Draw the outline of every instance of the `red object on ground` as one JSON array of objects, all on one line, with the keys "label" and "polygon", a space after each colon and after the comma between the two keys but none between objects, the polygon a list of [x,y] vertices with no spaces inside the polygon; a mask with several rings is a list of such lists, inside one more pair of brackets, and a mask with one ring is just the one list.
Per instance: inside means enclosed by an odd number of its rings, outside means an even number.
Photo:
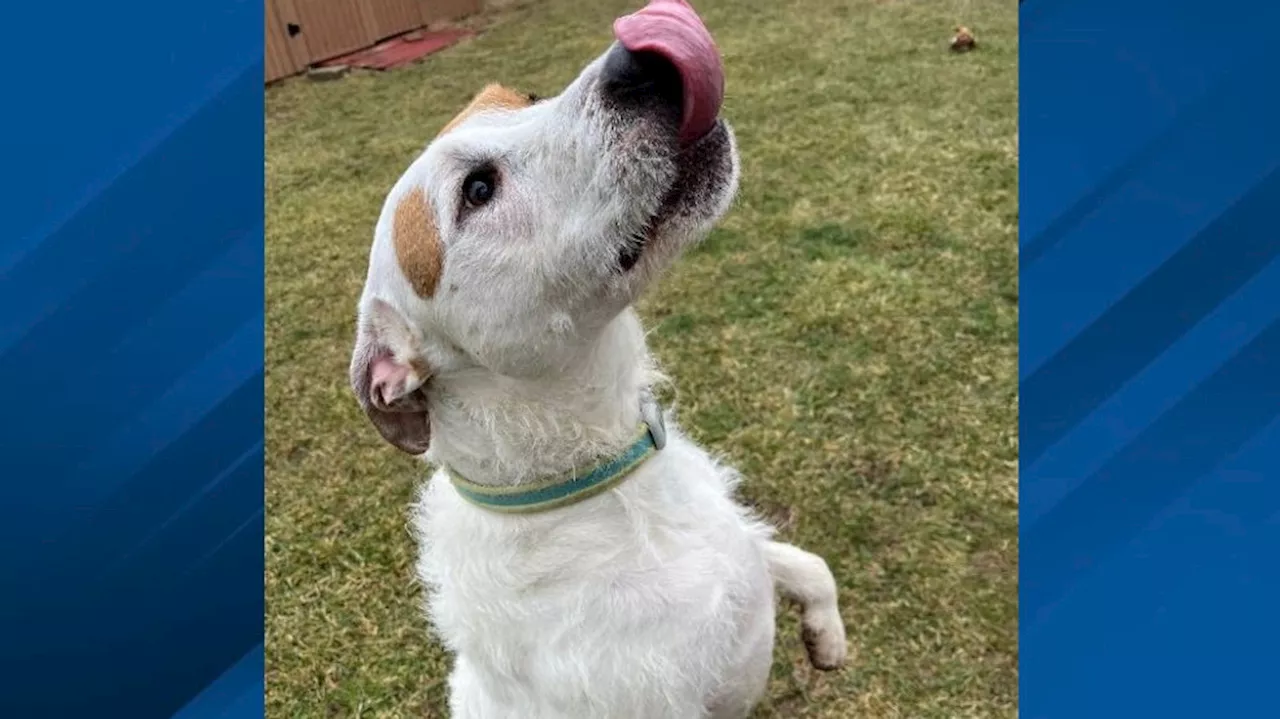
[{"label": "red object on ground", "polygon": [[319,63],[321,67],[344,65],[357,68],[385,70],[407,64],[450,46],[467,37],[474,35],[473,31],[457,29],[446,29],[437,31],[417,30],[382,42],[374,46]]}]

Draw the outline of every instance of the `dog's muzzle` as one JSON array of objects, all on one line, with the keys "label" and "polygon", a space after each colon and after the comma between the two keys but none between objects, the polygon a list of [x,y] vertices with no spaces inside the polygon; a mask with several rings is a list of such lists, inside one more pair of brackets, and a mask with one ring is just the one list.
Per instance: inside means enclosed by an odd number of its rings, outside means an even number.
[{"label": "dog's muzzle", "polygon": [[710,34],[701,19],[686,0],[652,0],[645,8],[615,21],[614,32],[618,44],[607,58],[603,72],[617,92],[651,98],[678,108],[678,138],[682,146],[688,146],[712,130],[719,114],[724,95],[724,73],[720,55]]},{"label": "dog's muzzle", "polygon": [[683,95],[679,71],[671,61],[659,54],[648,51],[633,52],[619,43],[615,43],[607,54],[600,78],[601,90],[609,100],[629,110],[656,112],[669,119],[674,130],[681,116]]},{"label": "dog's muzzle", "polygon": [[686,0],[653,0],[642,10],[618,19],[614,26],[615,43],[606,54],[598,76],[599,91],[608,106],[650,125],[649,135],[659,148],[665,144],[677,166],[677,175],[669,186],[661,188],[660,205],[641,227],[628,228],[616,262],[619,273],[631,271],[655,236],[662,233],[664,222],[700,195],[689,190],[709,182],[697,176],[708,173],[718,163],[704,163],[707,141],[725,133],[718,116],[723,100],[724,76],[720,55],[705,25]]}]

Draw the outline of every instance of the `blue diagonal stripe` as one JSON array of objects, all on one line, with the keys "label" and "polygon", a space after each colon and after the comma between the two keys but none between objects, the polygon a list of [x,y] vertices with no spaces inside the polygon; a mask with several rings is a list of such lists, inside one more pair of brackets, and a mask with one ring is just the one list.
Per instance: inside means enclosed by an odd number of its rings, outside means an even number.
[{"label": "blue diagonal stripe", "polygon": [[[262,423],[245,420],[253,410],[261,414],[262,376],[260,371],[230,394],[177,441],[157,452],[129,482],[94,506],[54,541],[40,544],[42,563],[25,566],[24,582],[11,590],[7,599],[20,613],[44,611],[47,595],[78,596],[85,578],[93,575],[93,569],[108,561],[144,536],[147,530],[171,514],[192,490],[207,483],[246,450],[262,440]],[[246,500],[261,501],[260,488],[249,493]],[[261,477],[261,468],[255,468],[256,476]],[[29,629],[39,623],[28,623]]]},{"label": "blue diagonal stripe", "polygon": [[1020,451],[1023,462],[1034,462],[1049,445],[1061,437],[1200,320],[1280,254],[1280,234],[1267,229],[1280,201],[1280,172],[1274,172],[1207,228],[1020,386]]},{"label": "blue diagonal stripe", "polygon": [[[1249,104],[1266,109],[1275,99],[1257,91],[1270,78],[1270,34],[1280,16],[1280,4],[1258,3],[1232,16],[1206,4],[1177,3],[1176,13],[1148,0],[1115,4],[1091,0],[1063,3],[1053,13],[1053,20],[1039,23],[1029,19],[1042,7],[1035,1],[1023,7],[1019,46],[1019,171],[1020,177],[1019,224],[1023,266],[1031,266],[1038,236],[1090,194],[1111,175],[1141,168],[1144,149],[1162,143],[1157,138],[1201,133],[1211,145],[1239,143],[1232,132],[1238,127],[1268,127],[1265,122],[1233,111],[1232,105]],[[1185,48],[1212,46],[1214,51],[1196,54],[1194,62],[1185,62]],[[1176,152],[1157,153],[1146,158],[1178,163]],[[1165,219],[1159,214],[1148,214],[1147,219]]]},{"label": "blue diagonal stripe", "polygon": [[1019,500],[1019,523],[1023,530],[1029,529],[1040,517],[1187,394],[1207,378],[1267,326],[1280,320],[1280,259],[1277,259],[1158,358],[1147,368],[1100,406],[1060,441],[1048,448],[1037,461],[1026,466],[1021,474],[1025,480]]},{"label": "blue diagonal stripe", "polygon": [[172,719],[242,719],[245,715],[246,704],[257,709],[257,716],[262,716],[264,683],[263,678],[265,659],[263,644],[258,644],[173,716]]},{"label": "blue diagonal stripe", "polygon": [[[30,29],[10,34],[5,46],[22,70],[6,77],[6,111],[0,118],[0,154],[10,172],[0,204],[4,209],[5,231],[0,232],[0,274],[113,184],[126,171],[189,119],[236,75],[263,57],[262,4],[243,0],[132,0],[124,4],[67,0],[61,3],[6,3],[5,27]],[[262,146],[225,146],[216,141],[206,145],[209,153],[246,157]],[[74,52],[58,52],[53,48],[74,48]],[[253,119],[245,112],[234,119]]]},{"label": "blue diagonal stripe", "polygon": [[0,276],[4,276],[45,241],[56,236],[96,202],[111,201],[110,195],[103,199],[104,194],[124,178],[133,168],[155,152],[161,152],[174,133],[185,125],[213,100],[246,72],[252,69],[257,61],[256,57],[246,55],[233,65],[234,69],[221,71],[207,85],[210,91],[189,101],[160,127],[153,129],[152,134],[139,140],[139,146],[131,151],[121,151],[112,168],[78,189],[78,195],[58,197],[68,205],[51,217],[0,244]]},{"label": "blue diagonal stripe", "polygon": [[178,577],[180,581],[203,569],[206,565],[212,562],[233,545],[237,540],[241,540],[246,536],[262,536],[265,512],[264,508],[259,508],[233,528],[226,537],[197,558],[197,560],[185,569]]},{"label": "blue diagonal stripe", "polygon": [[[1176,120],[1169,138],[1152,144],[1156,155],[1128,168],[1124,180],[1093,195],[1087,212],[1054,223],[1065,233],[1041,263],[1032,263],[1024,250],[1020,259],[1019,377],[1025,381],[1136,286],[1178,252],[1190,240],[1207,228],[1280,165],[1280,139],[1272,128],[1280,124],[1280,100],[1256,92],[1253,75],[1244,73],[1221,85],[1211,98]],[[1221,111],[1233,120],[1225,129],[1206,120]],[[1033,158],[1027,157],[1023,172],[1034,172]]]},{"label": "blue diagonal stripe", "polygon": [[[264,457],[264,442],[259,442],[233,460],[230,466],[220,472],[211,480],[191,495],[169,516],[160,523],[149,529],[134,547],[128,548],[105,565],[96,573],[100,576],[108,575],[120,569],[122,565],[132,562],[136,563],[139,554],[150,547],[178,522],[193,513],[192,510],[202,506],[210,494],[223,489],[228,480],[234,480],[238,473],[247,477],[248,483],[256,488],[258,471],[261,467]],[[172,551],[174,543],[170,540],[165,547],[165,551]],[[153,571],[155,564],[146,566],[146,571]]]},{"label": "blue diagonal stripe", "polygon": [[[1022,709],[1030,716],[1097,716],[1097,701],[1106,702],[1108,716],[1263,716],[1251,702],[1274,678],[1274,648],[1280,644],[1280,623],[1256,620],[1272,616],[1280,595],[1280,575],[1275,570],[1275,547],[1280,546],[1280,524],[1274,513],[1280,506],[1280,452],[1280,420],[1274,420],[1237,453],[1179,497],[1123,549],[1099,563],[1097,571],[1082,578],[1059,602],[1041,611],[1037,621],[1022,623],[1024,645],[1058,650],[1022,653]],[[1082,616],[1091,618],[1089,631],[1082,631],[1076,621]]]},{"label": "blue diagonal stripe", "polygon": [[1038,613],[1060,597],[1080,576],[1091,570],[1105,556],[1136,533],[1195,480],[1224,460],[1280,413],[1280,374],[1275,363],[1280,354],[1280,323],[1273,323],[1218,371],[1037,522],[1021,534],[1021,552],[1035,556],[1035,563],[1023,563],[1020,574],[1020,613],[1034,623]]},{"label": "blue diagonal stripe", "polygon": [[[50,565],[48,558],[35,551],[36,547],[77,549],[76,542],[67,536],[68,528],[92,517],[105,500],[157,458],[170,451],[179,457],[186,456],[185,444],[209,429],[209,416],[237,392],[262,392],[262,362],[261,355],[263,324],[261,315],[240,327],[234,335],[193,367],[151,406],[143,408],[134,422],[104,434],[96,448],[88,453],[69,473],[59,492],[52,495],[41,491],[46,485],[0,484],[0,495],[6,500],[0,507],[0,538],[8,547],[31,549],[25,562],[15,565],[14,570],[30,574]],[[182,481],[159,480],[172,491],[186,491],[195,477],[188,471],[179,475]],[[262,426],[242,419],[234,423],[253,435]],[[233,406],[249,409],[256,402],[248,397]]]},{"label": "blue diagonal stripe", "polygon": [[[1153,167],[1163,173],[1166,180],[1195,182],[1197,191],[1214,188],[1199,175],[1181,175],[1168,165],[1174,162],[1182,168],[1195,165],[1202,173],[1201,161],[1188,160],[1187,153],[1200,153],[1218,158],[1218,167],[1230,166],[1232,178],[1239,178],[1237,166],[1221,156],[1225,149],[1240,153],[1240,159],[1259,159],[1256,144],[1247,137],[1234,137],[1226,149],[1219,143],[1205,145],[1207,131],[1199,119],[1220,111],[1222,104],[1232,102],[1249,105],[1255,112],[1239,115],[1249,120],[1241,123],[1243,131],[1261,132],[1267,125],[1266,119],[1256,117],[1257,110],[1275,110],[1274,103],[1259,102],[1249,87],[1229,81],[1221,84],[1193,108],[1191,116],[1178,118],[1154,140],[1113,170],[1044,229],[1023,240],[1019,250],[1019,267],[1024,272],[1033,265],[1047,252],[1129,183],[1139,180],[1142,172]],[[1194,201],[1202,207],[1208,198],[1196,192]],[[1168,193],[1151,193],[1167,201]]]},{"label": "blue diagonal stripe", "polygon": [[[248,509],[248,518],[222,516],[217,534],[192,535],[200,544],[170,553],[164,572],[140,566],[133,577],[118,575],[90,592],[45,593],[38,613],[7,629],[6,657],[24,672],[27,682],[8,693],[7,705],[20,710],[10,716],[59,716],[114,715],[110,712],[95,712],[95,707],[112,707],[126,697],[133,716],[169,716],[262,639],[263,596],[260,588],[263,569],[260,493],[254,509]],[[114,608],[109,621],[88,609],[105,604]],[[57,691],[68,675],[76,678],[76,692]],[[252,490],[261,493],[261,468],[254,467]],[[256,585],[257,592],[227,592],[226,587]],[[199,647],[200,661],[190,661],[192,647]],[[120,656],[130,656],[130,663],[120,665]]]},{"label": "blue diagonal stripe", "polygon": [[146,719],[168,717],[262,641],[263,254],[263,16],[261,3],[234,0],[59,3],[10,3],[5,9],[7,48],[21,67],[6,76],[0,148],[9,182],[0,196],[0,379],[5,400],[0,444],[0,717],[112,716]]},{"label": "blue diagonal stripe", "polygon": [[[245,143],[261,144],[261,128],[236,121],[242,107],[261,95],[262,64],[245,70],[236,81],[165,142],[3,276],[0,286],[0,307],[7,308],[0,330],[0,371],[25,371],[43,378],[52,370],[66,370],[70,359],[59,358],[55,348],[109,342],[138,317],[152,297],[162,297],[225,242],[235,239],[261,222],[261,195],[226,193],[214,199],[209,193],[214,187],[262,187],[262,168],[247,167],[236,153],[211,154],[206,151],[206,137],[239,127]],[[158,182],[171,186],[164,204],[157,204],[154,188]],[[207,212],[208,202],[218,202],[217,212]],[[42,361],[55,365],[46,369]]]},{"label": "blue diagonal stripe", "polygon": [[[150,313],[112,346],[99,346],[92,363],[75,363],[71,358],[39,360],[47,348],[32,352],[28,361],[4,368],[32,378],[32,383],[9,392],[12,402],[41,404],[47,412],[79,420],[53,425],[25,425],[14,427],[5,441],[26,448],[24,455],[36,462],[50,483],[65,483],[65,473],[100,437],[100,427],[114,427],[133,419],[139,411],[161,396],[185,371],[249,319],[262,312],[261,281],[256,268],[261,264],[261,231],[245,234],[226,244],[188,284],[162,300],[153,296],[144,301]],[[59,382],[53,378],[61,373],[71,381]]]},{"label": "blue diagonal stripe", "polygon": [[1277,75],[1273,36],[1280,23],[1280,3],[1215,4],[1180,0],[1026,0],[1019,15],[1019,377],[1020,381],[1019,714],[1026,719],[1143,717],[1271,716],[1276,702],[1268,690],[1280,628],[1272,619],[1280,599],[1280,527],[1274,523],[1278,470],[1275,347],[1280,308],[1275,241],[1275,174],[1280,166],[1280,95],[1268,91]]}]

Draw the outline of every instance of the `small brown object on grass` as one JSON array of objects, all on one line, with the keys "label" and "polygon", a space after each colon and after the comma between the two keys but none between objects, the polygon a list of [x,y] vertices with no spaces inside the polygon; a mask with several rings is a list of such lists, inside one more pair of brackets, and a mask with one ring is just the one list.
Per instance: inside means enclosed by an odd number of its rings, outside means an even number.
[{"label": "small brown object on grass", "polygon": [[977,44],[974,36],[970,30],[964,26],[956,26],[955,30],[955,34],[950,43],[951,50],[955,52],[965,52],[975,48]]}]

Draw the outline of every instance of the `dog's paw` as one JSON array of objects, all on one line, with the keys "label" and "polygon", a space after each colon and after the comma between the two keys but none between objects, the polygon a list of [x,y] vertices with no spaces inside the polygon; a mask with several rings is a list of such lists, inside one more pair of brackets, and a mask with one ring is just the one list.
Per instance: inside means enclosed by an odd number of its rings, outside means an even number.
[{"label": "dog's paw", "polygon": [[847,656],[847,642],[843,622],[835,607],[828,610],[807,612],[802,622],[802,638],[812,667],[822,671],[834,671],[840,669],[845,664]]}]

